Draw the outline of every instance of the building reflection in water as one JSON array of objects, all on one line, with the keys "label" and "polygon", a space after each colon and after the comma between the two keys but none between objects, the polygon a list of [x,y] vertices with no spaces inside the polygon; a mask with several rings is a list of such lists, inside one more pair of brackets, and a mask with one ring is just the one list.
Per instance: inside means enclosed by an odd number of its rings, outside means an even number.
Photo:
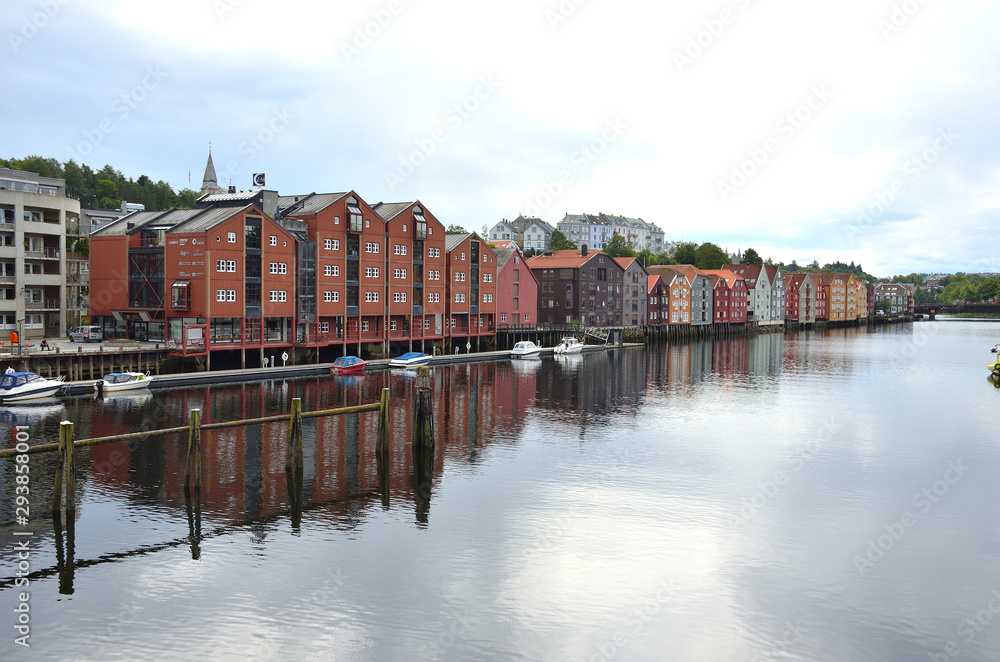
[{"label": "building reflection in water", "polygon": [[[391,423],[388,454],[379,458],[375,446],[378,416],[375,412],[304,420],[304,462],[302,480],[293,486],[284,473],[288,423],[202,431],[202,490],[194,499],[183,490],[186,435],[94,446],[79,453],[81,482],[120,496],[126,504],[169,506],[189,511],[190,535],[196,550],[202,511],[215,522],[239,524],[277,520],[296,505],[345,530],[356,527],[372,508],[412,507],[416,523],[428,524],[435,486],[447,468],[480,463],[491,445],[517,444],[528,422],[540,419],[582,439],[586,430],[608,425],[616,415],[638,415],[653,393],[681,393],[706,380],[733,381],[776,374],[789,361],[803,360],[803,341],[794,335],[768,334],[760,336],[539,359],[462,364],[433,368],[431,378],[437,442],[430,452],[412,452],[410,446],[414,378],[406,373],[388,371],[357,377],[323,377],[287,381],[277,380],[72,400],[6,416],[30,417],[40,436],[56,437],[60,418],[75,420],[77,439],[187,424],[190,410],[200,408],[204,423],[260,417],[288,411],[293,397],[302,398],[304,411],[378,402],[383,386],[391,391]],[[253,536],[260,545],[271,528],[262,526]]]}]

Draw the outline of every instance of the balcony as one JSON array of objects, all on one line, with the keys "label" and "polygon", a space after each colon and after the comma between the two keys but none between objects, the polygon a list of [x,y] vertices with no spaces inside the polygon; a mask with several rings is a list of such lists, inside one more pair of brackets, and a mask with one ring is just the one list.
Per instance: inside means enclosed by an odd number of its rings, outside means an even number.
[{"label": "balcony", "polygon": [[25,258],[36,259],[60,259],[61,251],[56,248],[44,248],[41,250],[31,250],[25,251]]},{"label": "balcony", "polygon": [[25,302],[25,310],[60,310],[60,299],[46,299],[42,301],[37,301]]}]

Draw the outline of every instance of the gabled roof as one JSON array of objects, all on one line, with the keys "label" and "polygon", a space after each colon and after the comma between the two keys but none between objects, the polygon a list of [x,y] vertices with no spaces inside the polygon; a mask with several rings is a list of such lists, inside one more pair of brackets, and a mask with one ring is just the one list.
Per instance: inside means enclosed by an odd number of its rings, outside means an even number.
[{"label": "gabled roof", "polygon": [[633,263],[637,263],[637,258],[633,257],[614,257],[613,260],[621,266],[623,270],[627,270]]},{"label": "gabled roof", "polygon": [[671,283],[675,278],[681,277],[690,284],[691,280],[685,273],[675,268],[680,265],[652,265],[647,268],[647,272],[653,274],[653,273],[658,274],[662,277],[665,283]]},{"label": "gabled roof", "polygon": [[416,203],[414,202],[378,203],[371,208],[384,220],[388,222]]},{"label": "gabled roof", "polygon": [[349,192],[330,193],[318,194],[314,192],[306,195],[284,196],[278,196],[278,206],[284,216],[311,216],[317,214],[335,203],[349,194]]},{"label": "gabled roof", "polygon": [[[546,251],[546,252],[532,257],[528,261],[529,266],[534,269],[571,268],[579,268],[597,256],[611,257],[602,251],[588,250],[587,255],[581,255],[581,249],[568,249],[566,250]],[[609,263],[614,261],[609,259]]]},{"label": "gabled roof", "polygon": [[145,229],[156,229],[171,232],[201,232],[206,231],[225,221],[250,209],[252,204],[241,207],[210,207],[194,209],[176,209],[154,212],[134,212],[118,219],[94,231],[90,236],[123,236],[137,233]]},{"label": "gabled roof", "polygon": [[517,247],[516,241],[511,240],[501,240],[497,241],[489,241],[489,244],[493,246],[496,249],[504,249],[512,246]]},{"label": "gabled roof", "polygon": [[460,234],[446,234],[445,243],[446,250],[450,252],[455,249],[475,234],[476,233],[464,233]]},{"label": "gabled roof", "polygon": [[[220,224],[252,208],[252,204],[242,207],[226,207],[210,208],[199,210],[205,212],[192,217],[176,224],[169,232],[202,232],[207,231]],[[156,221],[153,225],[159,224],[161,221]]]},{"label": "gabled roof", "polygon": [[776,265],[763,265],[769,282],[773,284],[775,281],[778,274],[780,268]]},{"label": "gabled roof", "polygon": [[705,271],[698,269],[692,265],[669,265],[671,268],[684,274],[693,285],[696,276],[706,276]]},{"label": "gabled roof", "polygon": [[517,245],[512,242],[508,242],[510,245],[502,247],[497,247],[494,252],[495,252],[497,259],[497,268],[500,269],[515,255],[519,255],[524,262],[524,258],[517,246]]},{"label": "gabled roof", "polygon": [[[738,285],[738,281],[743,281],[746,287],[746,280],[742,277],[734,273],[726,268],[716,270],[703,270],[703,273],[711,277],[720,278],[725,281],[730,289]],[[713,280],[713,284],[717,281]]]},{"label": "gabled roof", "polygon": [[743,278],[748,281],[748,285],[756,282],[760,277],[763,265],[759,264],[728,264],[723,266],[722,269],[731,271],[734,274]]},{"label": "gabled roof", "polygon": [[652,292],[654,289],[658,280],[662,282],[662,277],[658,274],[649,274],[647,277],[647,293]]},{"label": "gabled roof", "polygon": [[247,201],[253,200],[256,196],[258,192],[257,190],[251,190],[249,191],[243,191],[235,193],[207,193],[197,198],[197,202],[208,203],[214,202]]}]

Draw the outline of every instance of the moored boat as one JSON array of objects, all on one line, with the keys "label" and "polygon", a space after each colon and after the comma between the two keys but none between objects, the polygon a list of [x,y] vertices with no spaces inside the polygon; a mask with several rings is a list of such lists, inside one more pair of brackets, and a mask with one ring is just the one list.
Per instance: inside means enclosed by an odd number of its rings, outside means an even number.
[{"label": "moored boat", "polygon": [[988,367],[994,375],[1000,377],[1000,344],[996,344],[991,350],[997,357],[994,363],[988,365]]},{"label": "moored boat", "polygon": [[54,395],[63,388],[65,377],[61,375],[53,379],[48,379],[32,372],[18,372],[8,369],[8,371],[0,377],[0,402],[4,403],[49,397]]},{"label": "moored boat", "polygon": [[567,336],[563,338],[553,351],[557,354],[571,354],[580,353],[585,344],[574,337]]},{"label": "moored boat", "polygon": [[97,384],[98,390],[108,393],[148,388],[154,380],[148,373],[132,372],[115,372],[105,374],[101,382]]},{"label": "moored boat", "polygon": [[530,341],[522,341],[515,344],[514,348],[511,351],[511,358],[531,358],[536,357],[540,354],[541,347]]},{"label": "moored boat", "polygon": [[343,356],[336,359],[330,368],[331,374],[338,375],[354,375],[363,373],[369,362],[356,356]]},{"label": "moored boat", "polygon": [[419,352],[407,352],[389,361],[389,368],[414,368],[428,364],[432,356]]}]

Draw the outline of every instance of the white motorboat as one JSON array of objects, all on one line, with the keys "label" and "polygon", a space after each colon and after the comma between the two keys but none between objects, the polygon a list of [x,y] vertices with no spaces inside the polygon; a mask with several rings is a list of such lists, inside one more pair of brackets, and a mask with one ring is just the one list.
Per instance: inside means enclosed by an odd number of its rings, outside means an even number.
[{"label": "white motorboat", "polygon": [[530,341],[522,341],[515,344],[514,348],[511,351],[511,358],[533,358],[539,356],[541,347]]},{"label": "white motorboat", "polygon": [[8,369],[8,371],[0,377],[0,402],[6,403],[48,397],[54,395],[63,388],[65,377],[61,375],[53,379],[48,379],[31,372],[18,372]]},{"label": "white motorboat", "polygon": [[105,374],[102,381],[97,384],[98,390],[107,393],[112,393],[137,389],[148,388],[154,380],[148,373],[130,372],[121,372],[119,373],[111,373]]},{"label": "white motorboat", "polygon": [[559,354],[573,354],[580,353],[585,344],[574,337],[564,337],[554,349],[554,353]]},{"label": "white motorboat", "polygon": [[428,364],[432,356],[418,352],[408,352],[390,360],[389,365],[390,368],[414,368]]}]

